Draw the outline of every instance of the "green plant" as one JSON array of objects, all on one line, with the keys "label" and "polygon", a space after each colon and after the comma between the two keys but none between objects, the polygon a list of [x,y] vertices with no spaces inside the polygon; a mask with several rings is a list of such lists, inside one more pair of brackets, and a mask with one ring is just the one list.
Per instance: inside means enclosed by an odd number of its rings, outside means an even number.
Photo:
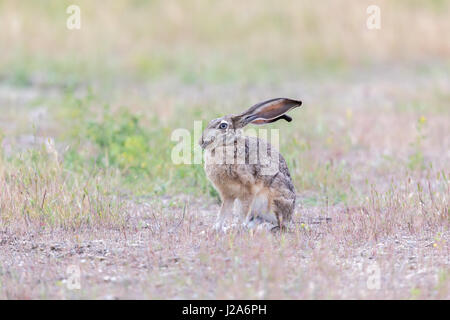
[{"label": "green plant", "polygon": [[147,171],[149,166],[148,162],[151,155],[151,151],[149,145],[149,134],[141,125],[137,116],[131,114],[125,109],[121,110],[118,114],[111,114],[109,108],[105,107],[101,121],[90,121],[86,124],[87,128],[87,133],[86,137],[98,147],[99,152],[95,158],[96,164],[106,168],[112,166],[117,167],[125,173]]}]

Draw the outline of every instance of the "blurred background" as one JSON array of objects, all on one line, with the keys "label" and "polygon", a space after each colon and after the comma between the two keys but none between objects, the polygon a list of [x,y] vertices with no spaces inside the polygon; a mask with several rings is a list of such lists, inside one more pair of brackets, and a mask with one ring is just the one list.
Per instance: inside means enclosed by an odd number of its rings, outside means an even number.
[{"label": "blurred background", "polygon": [[[276,123],[270,127],[281,129],[281,149],[293,173],[295,183],[305,202],[313,204],[320,202],[325,188],[336,203],[348,201],[361,192],[360,185],[368,179],[375,183],[402,172],[421,174],[430,164],[444,169],[449,159],[450,43],[447,36],[450,32],[450,2],[445,0],[351,1],[211,1],[201,0],[169,1],[117,0],[108,2],[92,1],[16,1],[0,0],[0,132],[5,166],[21,166],[13,160],[27,150],[38,150],[43,146],[54,151],[59,165],[74,178],[108,174],[113,190],[126,194],[216,194],[207,182],[201,165],[174,165],[169,158],[174,144],[169,138],[175,128],[193,129],[193,120],[208,121],[223,114],[238,112],[262,100],[282,96],[304,100],[303,108],[293,111],[294,123]],[[81,9],[81,29],[69,30],[65,25],[70,14],[65,11],[73,3]],[[381,29],[367,29],[368,5],[380,6]],[[40,161],[38,156],[30,156],[22,161]]]},{"label": "blurred background", "polygon": [[[449,28],[449,2],[444,0],[418,1],[411,0],[389,1],[375,1],[381,10],[381,30],[369,30],[366,26],[368,15],[365,10],[374,2],[368,1],[285,1],[248,1],[239,4],[228,1],[164,1],[118,0],[107,5],[89,1],[3,1],[1,7],[2,74],[12,81],[74,84],[92,79],[117,82],[131,80],[154,81],[172,77],[186,83],[235,82],[247,83],[303,79],[306,72],[316,74],[320,72],[331,73],[348,71],[357,67],[382,66],[388,67],[399,63],[416,65],[442,61],[448,58],[449,48],[445,35]],[[66,29],[67,9],[73,3],[81,8],[81,30]]]}]

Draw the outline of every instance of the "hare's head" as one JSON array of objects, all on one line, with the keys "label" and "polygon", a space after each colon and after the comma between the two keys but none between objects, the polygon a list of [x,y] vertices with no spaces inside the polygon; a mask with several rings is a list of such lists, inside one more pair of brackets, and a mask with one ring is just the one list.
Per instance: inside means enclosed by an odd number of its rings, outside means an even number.
[{"label": "hare's head", "polygon": [[216,146],[219,144],[226,145],[232,143],[237,135],[239,135],[242,131],[241,129],[250,123],[260,125],[274,122],[283,119],[289,122],[293,119],[284,113],[286,113],[293,108],[301,106],[302,102],[295,100],[283,98],[276,98],[259,103],[251,107],[244,112],[238,115],[229,115],[219,118],[211,120],[204,131],[199,142],[200,146],[204,149],[210,146]]}]

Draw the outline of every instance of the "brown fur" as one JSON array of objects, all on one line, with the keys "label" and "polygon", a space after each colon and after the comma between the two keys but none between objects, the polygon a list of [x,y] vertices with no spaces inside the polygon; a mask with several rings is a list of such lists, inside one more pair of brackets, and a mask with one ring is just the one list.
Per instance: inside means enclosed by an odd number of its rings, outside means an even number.
[{"label": "brown fur", "polygon": [[[281,116],[287,111],[301,103],[294,100],[284,99],[272,99],[266,104],[268,109],[264,109],[264,103],[258,104],[242,114],[237,116],[226,116],[218,119],[212,120],[205,130],[199,143],[206,150],[205,159],[205,173],[220,194],[222,201],[222,206],[218,218],[218,227],[221,227],[224,217],[229,214],[236,199],[241,202],[243,216],[247,222],[257,213],[252,212],[252,206],[255,199],[259,197],[267,198],[268,212],[274,213],[280,229],[284,228],[291,219],[295,205],[295,190],[285,159],[266,141],[253,137],[244,136],[239,129],[247,124],[246,118],[258,122],[262,120],[268,122],[275,120],[288,118]],[[269,164],[263,163],[259,156],[259,150],[267,151],[270,160]],[[268,175],[262,170],[271,164],[277,166],[278,170]],[[227,129],[219,129],[222,122],[227,124]],[[278,107],[280,112],[275,112]]]}]

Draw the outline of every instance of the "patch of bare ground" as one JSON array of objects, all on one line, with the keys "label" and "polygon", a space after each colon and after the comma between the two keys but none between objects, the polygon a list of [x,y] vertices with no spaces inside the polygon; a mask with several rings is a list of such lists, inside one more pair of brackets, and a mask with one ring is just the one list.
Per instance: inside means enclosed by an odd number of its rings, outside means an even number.
[{"label": "patch of bare ground", "polygon": [[[251,232],[232,229],[224,235],[210,231],[218,204],[182,197],[168,200],[176,200],[184,204],[165,209],[149,200],[140,204],[130,202],[127,206],[127,223],[121,228],[96,228],[73,231],[61,230],[41,230],[37,227],[24,231],[3,229],[0,234],[0,298],[55,298],[59,299],[88,298],[122,299],[127,298],[189,298],[273,299],[350,298],[429,298],[448,299],[450,295],[449,269],[450,265],[449,231],[436,225],[411,226],[399,216],[400,212],[378,212],[372,208],[349,208],[338,206],[307,208],[299,206],[290,231],[281,235],[268,232]],[[80,269],[80,289],[70,289],[73,278],[72,268]],[[389,230],[389,221],[384,220],[383,215],[390,219],[395,230]]]}]

